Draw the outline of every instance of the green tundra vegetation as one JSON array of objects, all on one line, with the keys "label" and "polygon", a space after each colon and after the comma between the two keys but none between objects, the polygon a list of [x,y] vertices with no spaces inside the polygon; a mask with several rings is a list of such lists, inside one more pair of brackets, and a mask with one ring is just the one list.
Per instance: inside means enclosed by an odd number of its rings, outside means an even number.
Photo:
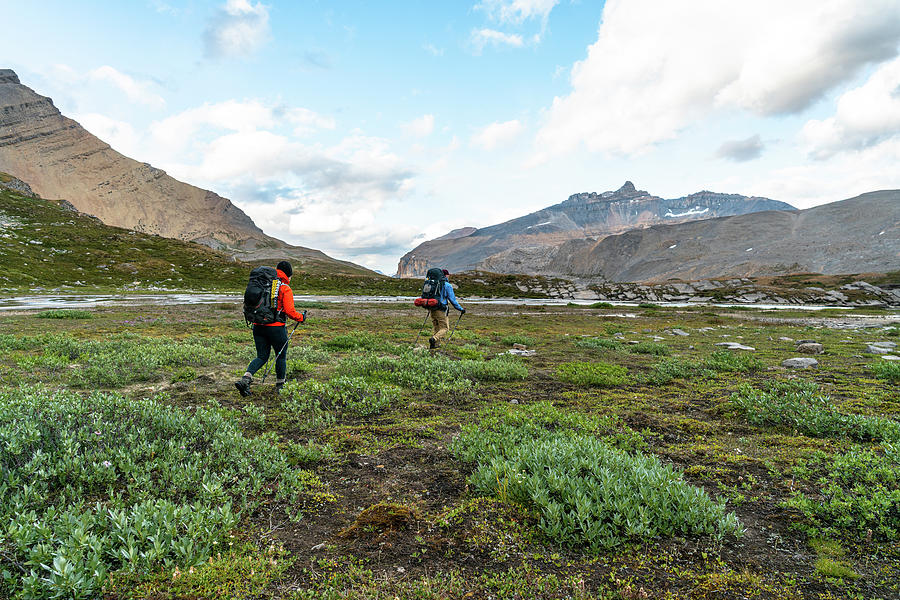
[{"label": "green tundra vegetation", "polygon": [[[555,307],[471,304],[449,344],[434,353],[411,348],[423,314],[407,304],[315,305],[289,349],[289,381],[279,396],[271,378],[242,399],[232,385],[254,353],[237,304],[0,312],[0,598],[235,599],[691,598],[892,599],[900,597],[900,398],[897,363],[864,352],[868,342],[897,340],[900,315],[883,309],[816,312],[684,308]],[[825,346],[816,369],[782,368],[800,339],[813,339]],[[756,350],[721,350],[721,341],[737,341]],[[507,353],[515,343],[537,353],[523,358]],[[136,248],[146,239],[122,233]]]},{"label": "green tundra vegetation", "polygon": [[[87,293],[132,291],[141,292],[164,290],[177,291],[235,292],[244,290],[251,265],[233,260],[229,255],[195,243],[184,242],[105,225],[95,218],[69,209],[63,203],[25,196],[0,187],[0,293],[25,292],[34,289]],[[395,279],[362,270],[334,274],[332,263],[309,260],[302,263],[295,261],[292,285],[308,294],[417,295],[422,283],[414,279]],[[480,273],[455,276],[454,282],[463,285],[471,295],[515,297],[532,297],[540,295],[523,291],[515,284],[523,280],[515,276]],[[552,287],[554,281],[539,277],[528,277],[533,288]],[[278,261],[262,261],[258,264],[273,264]]]}]

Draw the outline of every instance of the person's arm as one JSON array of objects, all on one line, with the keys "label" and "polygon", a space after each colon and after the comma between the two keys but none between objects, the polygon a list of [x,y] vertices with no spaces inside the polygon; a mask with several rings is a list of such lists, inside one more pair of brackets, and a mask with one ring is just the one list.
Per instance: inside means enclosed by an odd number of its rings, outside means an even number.
[{"label": "person's arm", "polygon": [[290,318],[301,323],[304,321],[304,315],[296,311],[294,304],[293,292],[287,284],[283,284],[280,288],[282,295],[282,302],[283,312]]},{"label": "person's arm", "polygon": [[446,282],[445,288],[446,290],[447,300],[459,311],[463,313],[465,312],[465,309],[460,306],[457,300],[453,289],[449,282]]}]

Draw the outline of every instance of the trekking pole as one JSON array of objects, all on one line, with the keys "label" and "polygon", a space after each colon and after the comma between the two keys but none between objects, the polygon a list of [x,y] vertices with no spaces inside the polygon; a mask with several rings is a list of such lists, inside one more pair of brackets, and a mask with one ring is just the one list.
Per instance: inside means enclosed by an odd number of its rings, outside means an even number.
[{"label": "trekking pole", "polygon": [[[281,354],[286,348],[298,326],[299,326],[300,322],[298,321],[295,325],[288,337],[285,343],[279,351],[275,356],[274,362],[278,362],[277,361]],[[267,363],[261,383],[264,384],[267,374],[272,363],[271,361],[267,362]]]},{"label": "trekking pole", "polygon": [[460,312],[457,322],[454,325],[447,339],[448,344],[453,335],[464,313]]},{"label": "trekking pole", "polygon": [[417,336],[414,342],[413,347],[415,347],[423,329],[430,315],[430,311],[426,311],[425,319],[419,329],[418,332]]}]

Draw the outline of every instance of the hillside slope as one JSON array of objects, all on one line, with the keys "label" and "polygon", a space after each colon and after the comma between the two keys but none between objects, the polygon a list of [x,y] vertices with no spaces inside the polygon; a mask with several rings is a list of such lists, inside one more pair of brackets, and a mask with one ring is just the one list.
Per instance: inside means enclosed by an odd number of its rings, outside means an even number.
[{"label": "hillside slope", "polygon": [[593,242],[573,243],[558,253],[549,266],[551,272],[586,277],[599,277],[618,282],[640,281],[691,280],[730,277],[756,277],[800,272],[830,274],[896,271],[900,265],[900,189],[867,193],[857,197],[796,212],[771,211],[635,230]]},{"label": "hillside slope", "polygon": [[66,198],[80,211],[97,217],[109,225],[202,244],[227,251],[240,259],[255,260],[288,257],[311,268],[329,269],[348,274],[372,274],[368,270],[345,261],[338,261],[317,250],[291,245],[265,234],[247,215],[228,200],[212,192],[176,180],[163,171],[120,154],[72,120],[62,115],[51,100],[22,85],[14,71],[0,68],[0,169],[28,183],[43,198]]},{"label": "hillside slope", "polygon": [[439,264],[455,272],[478,269],[500,273],[548,274],[550,265],[568,241],[596,238],[662,223],[675,223],[769,210],[793,210],[793,206],[770,199],[704,191],[674,199],[663,199],[638,189],[629,181],[616,191],[575,194],[563,202],[509,221],[481,229],[467,228],[421,244],[400,259],[397,273],[402,277],[421,276],[430,265]]}]

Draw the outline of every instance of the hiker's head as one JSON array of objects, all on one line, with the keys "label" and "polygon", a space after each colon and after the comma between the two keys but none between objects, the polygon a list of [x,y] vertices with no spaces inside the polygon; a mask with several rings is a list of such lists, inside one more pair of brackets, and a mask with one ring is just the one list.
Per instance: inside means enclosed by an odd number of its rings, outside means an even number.
[{"label": "hiker's head", "polygon": [[292,276],[292,266],[290,262],[284,260],[279,262],[276,266],[277,269],[281,271],[289,278]]},{"label": "hiker's head", "polygon": [[448,270],[446,269],[442,269],[442,274],[443,272],[444,277],[449,278],[450,274]]}]

